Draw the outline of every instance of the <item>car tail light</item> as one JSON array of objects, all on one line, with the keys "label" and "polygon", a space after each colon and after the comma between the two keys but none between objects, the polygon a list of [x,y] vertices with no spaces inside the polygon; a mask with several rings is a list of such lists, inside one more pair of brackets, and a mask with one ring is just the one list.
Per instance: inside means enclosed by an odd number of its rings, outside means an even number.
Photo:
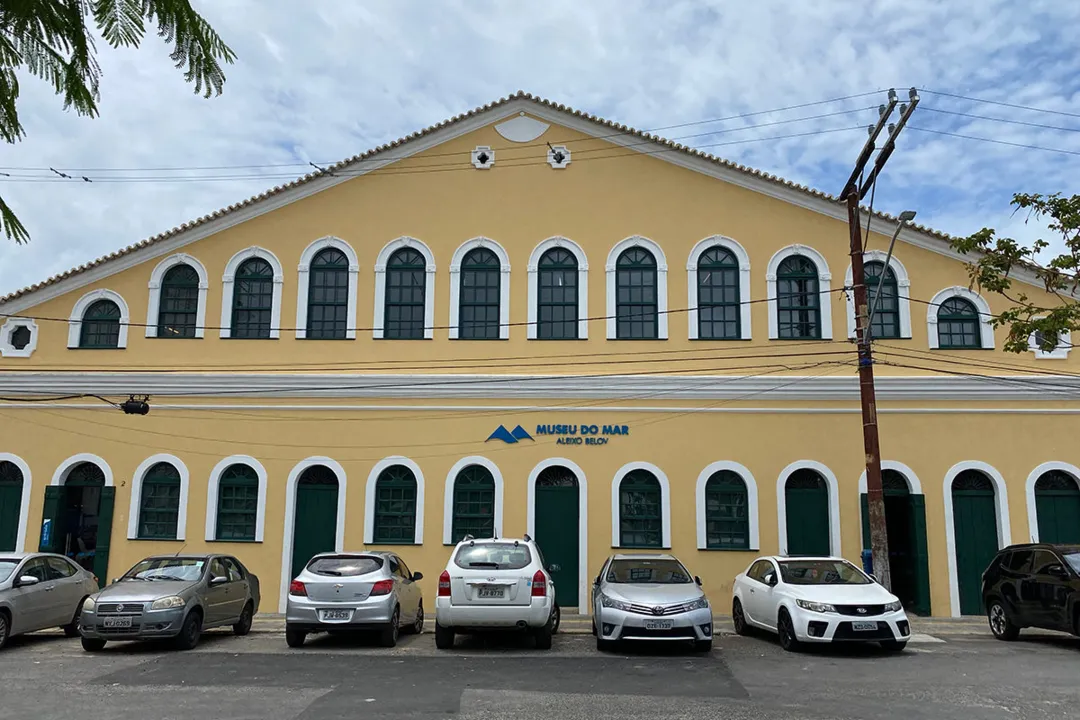
[{"label": "car tail light", "polygon": [[306,587],[304,583],[298,580],[292,580],[289,589],[289,595],[300,596],[307,597],[307,592]]},{"label": "car tail light", "polygon": [[448,571],[444,570],[440,576],[438,584],[438,597],[447,597],[451,596],[450,576]]},{"label": "car tail light", "polygon": [[375,596],[388,595],[393,589],[393,581],[388,579],[375,582],[371,590],[370,596]]},{"label": "car tail light", "polygon": [[547,591],[547,578],[542,570],[537,570],[532,579],[532,590],[531,595],[534,597],[546,597]]}]

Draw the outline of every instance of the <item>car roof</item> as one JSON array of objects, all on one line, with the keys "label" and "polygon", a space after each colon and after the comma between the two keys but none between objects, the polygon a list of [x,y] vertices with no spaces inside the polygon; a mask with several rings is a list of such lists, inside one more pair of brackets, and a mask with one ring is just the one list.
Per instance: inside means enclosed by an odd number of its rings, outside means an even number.
[{"label": "car roof", "polygon": [[844,558],[832,556],[762,556],[757,560],[766,559],[778,562],[791,561],[836,561],[851,562]]},{"label": "car roof", "polygon": [[374,556],[383,557],[396,556],[396,554],[390,551],[380,550],[357,550],[353,551],[347,550],[341,551],[328,551],[315,554],[312,559],[323,557],[358,556]]},{"label": "car roof", "polygon": [[165,554],[149,556],[142,560],[182,559],[189,559],[193,560],[200,559],[204,559],[218,555],[228,557],[232,556],[214,553],[207,553],[205,554]]},{"label": "car roof", "polygon": [[1060,552],[1080,552],[1080,545],[1074,544],[1040,543],[1023,543],[1011,545],[1004,548],[998,552],[1003,552],[1020,549],[1051,549]]},{"label": "car roof", "polygon": [[35,557],[57,557],[69,559],[62,555],[57,553],[39,552],[6,552],[0,551],[0,558],[21,561],[28,558]]},{"label": "car roof", "polygon": [[662,559],[677,560],[674,555],[667,553],[643,553],[618,553],[613,556],[613,560],[632,560],[655,559]]}]

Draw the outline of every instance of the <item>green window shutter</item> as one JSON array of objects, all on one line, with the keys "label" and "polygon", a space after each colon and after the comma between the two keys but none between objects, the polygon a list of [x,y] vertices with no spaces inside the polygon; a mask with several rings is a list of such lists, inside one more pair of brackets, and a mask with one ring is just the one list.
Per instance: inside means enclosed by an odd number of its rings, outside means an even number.
[{"label": "green window shutter", "polygon": [[389,339],[425,339],[426,292],[426,262],[424,256],[413,248],[402,248],[393,253],[387,263],[385,285],[384,328],[383,337]]},{"label": "green window shutter", "polygon": [[306,339],[346,339],[347,335],[349,296],[349,263],[344,253],[335,248],[328,248],[319,252],[312,261],[309,273],[308,311]]},{"label": "green window shutter", "polygon": [[462,262],[460,270],[459,305],[459,339],[500,339],[500,308],[501,262],[494,252],[486,248],[477,248],[467,253]]},{"label": "green window shutter", "polygon": [[620,536],[620,547],[633,548],[661,548],[663,544],[662,496],[659,482],[653,474],[645,470],[633,470],[623,477],[619,488],[620,506],[619,522]]},{"label": "green window shutter", "polygon": [[273,303],[274,270],[267,261],[260,258],[253,258],[243,262],[237,270],[234,280],[233,295],[232,322],[229,338],[252,339],[267,339],[271,337],[271,330]]},{"label": "green window shutter", "polygon": [[740,282],[738,262],[733,253],[725,248],[717,246],[709,249],[700,256],[697,268],[698,298],[698,338],[703,339],[741,339],[741,307]]},{"label": "green window shutter", "polygon": [[476,538],[489,538],[494,536],[495,484],[492,474],[484,466],[474,465],[465,468],[459,473],[454,483],[453,512],[451,542],[457,543],[468,534]]},{"label": "green window shutter", "polygon": [[914,541],[915,559],[915,605],[913,609],[917,615],[929,616],[931,612],[930,587],[926,519],[925,496],[920,494],[914,494],[910,496],[911,518],[911,525]]},{"label": "green window shutter", "polygon": [[158,463],[149,470],[143,480],[141,488],[138,528],[138,538],[143,539],[176,539],[177,533],[181,483],[178,471],[170,463]]},{"label": "green window shutter", "polygon": [[538,262],[537,275],[537,321],[536,336],[540,339],[578,339],[579,308],[578,285],[578,265],[576,257],[564,248],[553,248],[543,254]]},{"label": "green window shutter", "polygon": [[[39,544],[39,551],[43,552],[62,553],[63,547],[63,529],[60,525],[62,520],[62,510],[66,496],[66,487],[49,485],[45,489],[45,494],[42,519],[42,533]],[[45,522],[49,522],[50,526],[47,541],[44,532]]]},{"label": "green window shutter", "polygon": [[0,551],[13,552],[18,543],[18,529],[21,512],[21,503],[23,488],[23,473],[15,464],[7,461],[0,461]]},{"label": "green window shutter", "polygon": [[90,305],[84,313],[80,327],[80,335],[79,348],[88,349],[118,349],[119,343],[121,312],[117,304],[111,300],[98,300]]},{"label": "green window shutter", "polygon": [[864,492],[860,496],[861,517],[862,537],[862,549],[872,549],[868,505],[868,494]]},{"label": "green window shutter", "polygon": [[200,280],[196,271],[188,264],[180,264],[169,269],[164,276],[160,290],[157,337],[165,339],[190,338],[196,337],[199,297],[199,288]]},{"label": "green window shutter", "polygon": [[621,254],[616,263],[616,338],[621,339],[658,339],[658,279],[656,258],[647,250],[640,247],[631,247]]},{"label": "green window shutter", "polygon": [[746,485],[743,479],[735,472],[724,470],[714,474],[708,479],[705,489],[706,523],[706,548],[711,549],[726,549],[741,550],[750,548],[748,496]]},{"label": "green window shutter", "polygon": [[224,471],[219,482],[218,493],[218,506],[216,540],[255,541],[258,508],[260,502],[257,472],[248,465],[237,464],[229,467]]},{"label": "green window shutter", "polygon": [[413,472],[405,466],[397,465],[383,470],[376,481],[373,540],[376,543],[399,544],[414,544],[415,538],[417,483]]},{"label": "green window shutter", "polygon": [[104,587],[108,582],[108,570],[111,540],[112,525],[115,503],[115,487],[107,486],[101,488],[96,544],[94,555],[94,574],[98,577],[99,587]]}]

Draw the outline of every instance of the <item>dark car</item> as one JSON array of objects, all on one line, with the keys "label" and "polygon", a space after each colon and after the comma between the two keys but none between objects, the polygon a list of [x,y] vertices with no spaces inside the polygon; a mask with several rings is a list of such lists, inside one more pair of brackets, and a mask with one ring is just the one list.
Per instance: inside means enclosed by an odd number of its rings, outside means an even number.
[{"label": "dark car", "polygon": [[1015,640],[1022,628],[1031,627],[1068,632],[1080,636],[1080,545],[1025,544],[1010,546],[1000,551],[983,574],[983,596],[991,630],[996,637],[1003,640]]}]

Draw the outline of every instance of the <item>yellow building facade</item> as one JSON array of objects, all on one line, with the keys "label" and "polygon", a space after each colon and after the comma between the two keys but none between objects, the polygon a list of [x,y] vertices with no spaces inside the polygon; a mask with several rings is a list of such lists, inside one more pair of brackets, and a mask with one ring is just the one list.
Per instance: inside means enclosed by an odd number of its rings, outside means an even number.
[{"label": "yellow building facade", "polygon": [[[865,543],[864,472],[845,210],[830,196],[533,97],[517,94],[145,241],[0,300],[0,551],[45,548],[70,553],[103,578],[114,578],[147,554],[166,552],[230,551],[262,578],[263,612],[281,610],[291,574],[315,551],[390,547],[424,575],[430,605],[453,542],[465,533],[536,536],[554,570],[560,604],[587,610],[591,580],[606,556],[620,548],[669,549],[699,575],[719,612],[728,611],[732,579],[758,554],[835,553],[858,562]],[[901,231],[875,320],[879,409],[894,583],[911,611],[941,616],[979,613],[978,576],[1000,545],[1033,540],[1076,540],[1080,527],[1079,359],[1066,336],[1054,352],[1001,353],[1004,334],[989,323],[1002,301],[969,289],[966,266],[940,233],[916,226]],[[865,254],[873,277],[879,277],[896,218],[875,214]],[[129,397],[149,396],[149,415],[123,414],[110,404]]]}]

